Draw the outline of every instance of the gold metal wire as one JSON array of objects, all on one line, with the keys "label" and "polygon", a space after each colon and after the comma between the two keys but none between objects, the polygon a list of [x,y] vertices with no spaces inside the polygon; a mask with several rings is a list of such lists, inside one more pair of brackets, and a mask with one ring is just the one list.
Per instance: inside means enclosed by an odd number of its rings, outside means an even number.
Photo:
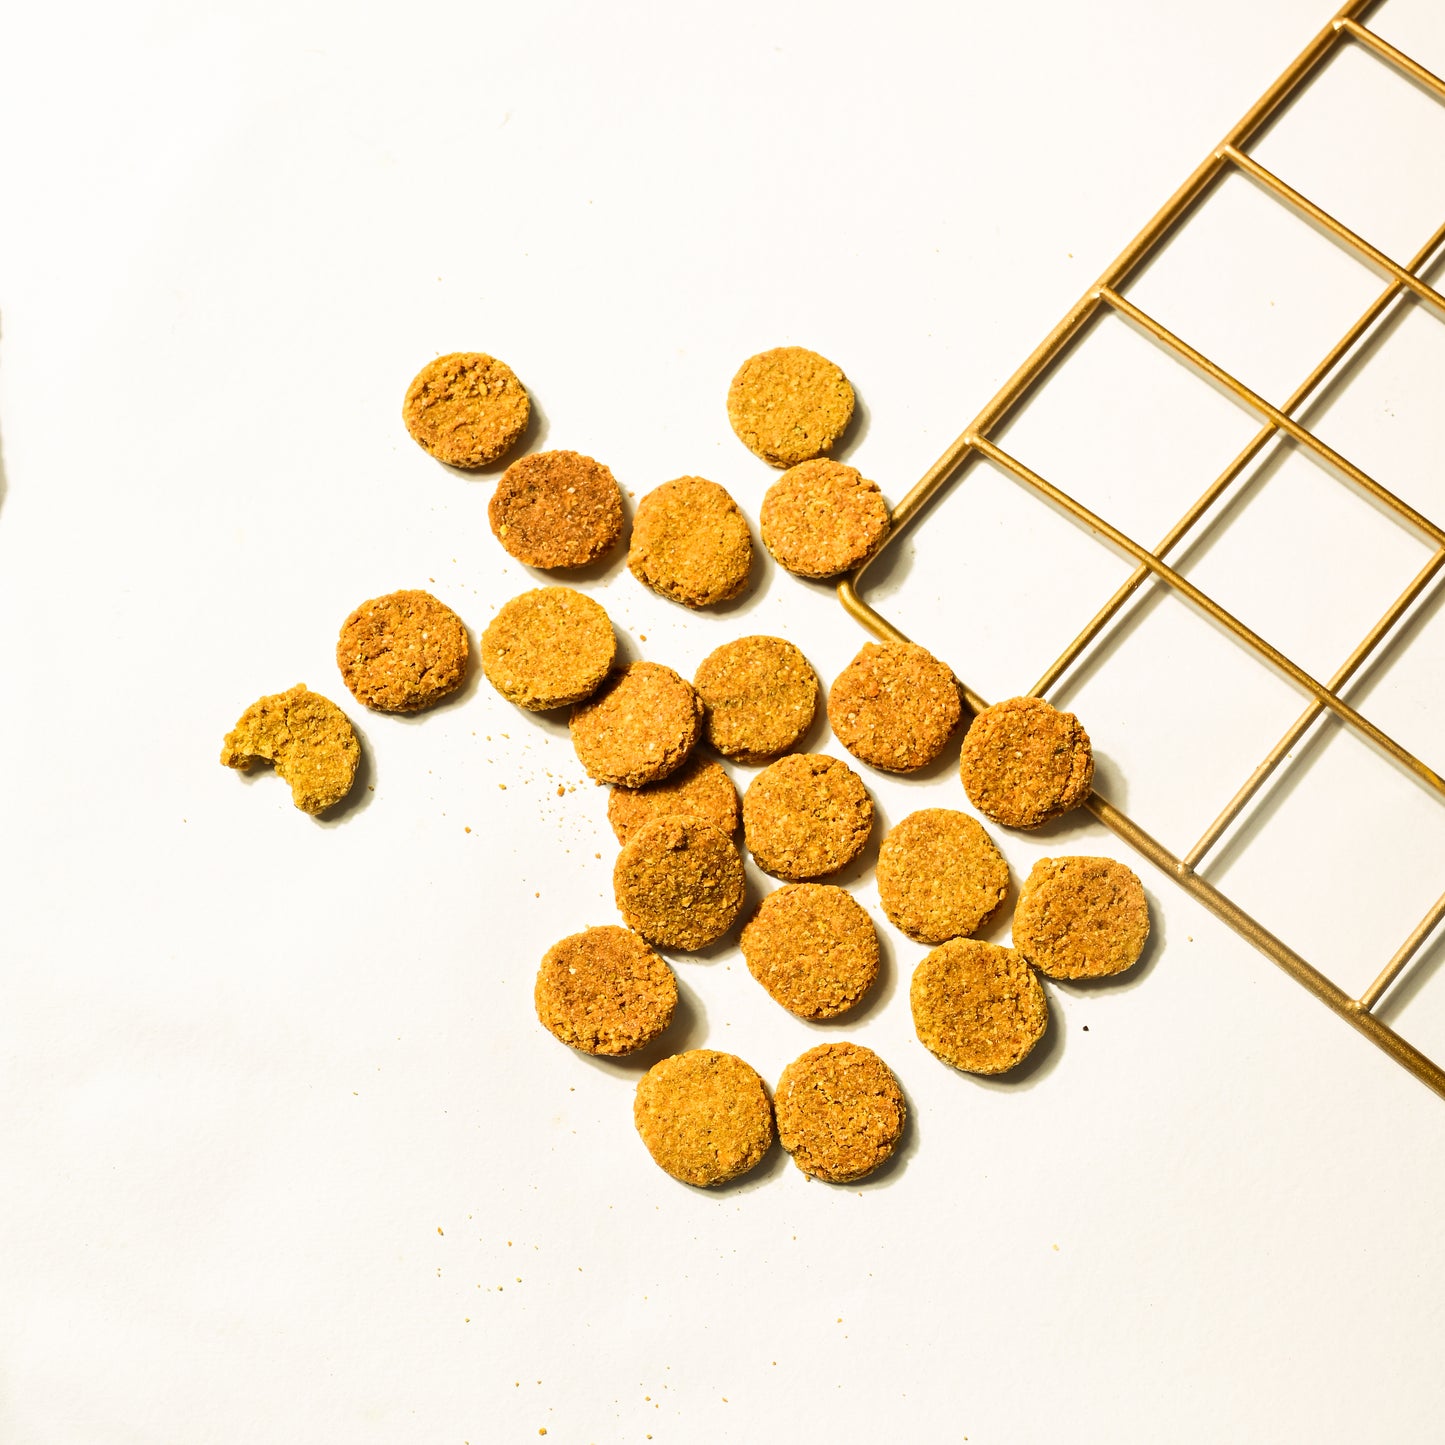
[{"label": "gold metal wire", "polygon": [[[1085,805],[1102,822],[1439,1095],[1445,1096],[1445,1071],[1376,1016],[1374,1009],[1445,917],[1445,893],[1432,906],[1361,995],[1352,997],[1200,875],[1196,869],[1309,729],[1328,711],[1364,736],[1439,794],[1445,795],[1445,779],[1352,707],[1341,692],[1445,567],[1445,531],[1322,441],[1294,417],[1389,309],[1410,295],[1445,317],[1445,298],[1419,275],[1445,241],[1444,223],[1406,264],[1398,263],[1259,163],[1245,148],[1342,43],[1354,42],[1445,102],[1445,82],[1360,23],[1379,0],[1348,0],[1098,279],[892,512],[893,529],[880,550],[837,588],[848,613],[878,637],[902,642],[904,635],[861,597],[859,589],[869,568],[942,488],[958,479],[970,461],[985,458],[1133,558],[1138,566],[1029,691],[1041,697],[1075,664],[1147,579],[1157,577],[1312,696],[1307,707],[1190,849],[1178,856],[1097,793]],[[1283,434],[1432,541],[1436,551],[1326,683],[1318,681],[1181,575],[1165,558],[1217,504],[1265,447]],[[1151,551],[1006,452],[990,435],[1015,411],[1096,317],[1107,311],[1120,316],[1263,417],[1261,429]],[[1127,299],[1120,289],[1224,174],[1242,172],[1388,277],[1390,282],[1283,404],[1277,408]],[[964,683],[963,696],[976,713],[988,704]]]}]

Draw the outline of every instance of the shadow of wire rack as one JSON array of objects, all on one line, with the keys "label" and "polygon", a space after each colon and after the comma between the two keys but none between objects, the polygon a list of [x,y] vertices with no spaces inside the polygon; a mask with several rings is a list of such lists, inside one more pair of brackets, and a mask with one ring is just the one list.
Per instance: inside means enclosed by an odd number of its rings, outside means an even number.
[{"label": "shadow of wire rack", "polygon": [[[1401,78],[1445,103],[1445,82],[1361,23],[1380,0],[1351,0],[1320,31],[893,510],[893,530],[882,548],[837,589],[843,605],[868,631],[889,641],[907,639],[859,593],[867,572],[938,493],[957,484],[973,461],[986,460],[1012,477],[1028,493],[1064,512],[1133,561],[1134,570],[1027,691],[1045,697],[1103,636],[1144,583],[1163,588],[1200,610],[1309,697],[1307,705],[1196,841],[1177,854],[1097,793],[1086,805],[1098,820],[1165,872],[1353,1026],[1438,1093],[1445,1096],[1445,1071],[1377,1015],[1381,1000],[1445,917],[1445,893],[1438,898],[1359,995],[1348,993],[1198,872],[1201,864],[1314,725],[1328,717],[1382,751],[1445,802],[1445,778],[1344,700],[1344,692],[1445,566],[1445,529],[1341,455],[1295,418],[1304,404],[1339,379],[1342,365],[1401,303],[1419,301],[1445,321],[1445,299],[1421,277],[1445,242],[1443,223],[1407,262],[1395,261],[1260,163],[1248,149],[1330,59],[1347,46],[1361,47]],[[1239,480],[1267,447],[1282,439],[1309,452],[1409,528],[1432,549],[1427,561],[1327,680],[1313,676],[1190,581],[1167,558],[1238,489]],[[1126,322],[1258,416],[1260,429],[1152,549],[1141,544],[1004,449],[995,438],[1097,318],[1111,315]],[[1386,278],[1385,287],[1286,399],[1276,406],[1121,294],[1222,178],[1242,174]],[[976,712],[988,703],[964,683],[965,698]]]}]

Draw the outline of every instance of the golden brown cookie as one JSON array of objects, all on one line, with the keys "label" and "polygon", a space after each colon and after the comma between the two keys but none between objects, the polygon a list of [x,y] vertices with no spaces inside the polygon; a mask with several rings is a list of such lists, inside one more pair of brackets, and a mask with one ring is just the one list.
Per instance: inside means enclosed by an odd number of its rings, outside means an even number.
[{"label": "golden brown cookie", "polygon": [[454,353],[437,358],[421,369],[407,390],[403,408],[403,421],[414,440],[427,452],[450,466],[471,469],[484,466],[506,453],[525,432],[530,414],[530,398],[513,371],[503,362],[483,353]]},{"label": "golden brown cookie", "polygon": [[924,809],[907,816],[888,833],[880,847],[877,876],[880,903],[891,922],[915,941],[934,944],[972,934],[992,915],[1007,893],[1009,875],[1007,864],[982,827],[970,816],[954,810]]},{"label": "golden brown cookie", "polygon": [[610,470],[593,459],[569,450],[528,454],[510,465],[499,481],[487,508],[491,530],[509,554],[528,565],[542,569],[575,568],[587,565],[611,551],[621,537],[623,518],[621,491]]},{"label": "golden brown cookie", "polygon": [[904,774],[929,764],[943,750],[959,721],[962,709],[958,685],[952,671],[925,649],[912,643],[866,644],[833,683],[829,691],[828,716],[835,735],[851,754],[876,768]]},{"label": "golden brown cookie", "polygon": [[877,1054],[863,1046],[842,1041],[823,1044],[806,1052],[785,1068],[776,1089],[775,1104],[779,1141],[803,1173],[830,1183],[847,1183],[867,1177],[893,1155],[907,1122],[904,1096],[893,1073]]},{"label": "golden brown cookie", "polygon": [[614,891],[617,905],[628,925],[655,945],[694,951],[711,943],[724,934],[738,916],[744,900],[745,882],[741,855],[728,837],[712,825],[688,816],[663,817],[638,829],[623,847],[614,868]]},{"label": "golden brown cookie", "polygon": [[1047,999],[1035,973],[1016,951],[977,940],[954,939],[934,949],[918,965],[911,983],[910,1000],[915,1030],[920,1041],[941,1060],[960,1070],[981,1074],[1002,1074],[1022,1062],[1044,1034],[1048,1019]]},{"label": "golden brown cookie", "polygon": [[1042,699],[1021,697],[994,704],[977,715],[965,735],[961,753],[961,777],[967,796],[991,820],[1008,827],[1032,828],[1067,812],[1087,799],[1092,788],[1093,760],[1089,737],[1074,714],[1059,712]]},{"label": "golden brown cookie", "polygon": [[614,673],[596,693],[573,710],[569,726],[573,745],[589,776],[598,782],[637,789],[666,776],[682,765],[701,734],[702,706],[693,688],[670,667],[640,660]]},{"label": "golden brown cookie", "polygon": [[352,787],[361,752],[353,726],[338,706],[300,683],[284,693],[265,696],[247,708],[224,741],[220,763],[243,772],[259,761],[272,763],[277,774],[290,784],[294,806],[308,814],[316,815],[340,802]]},{"label": "golden brown cookie", "polygon": [[720,1185],[747,1172],[759,1163],[771,1147],[774,1135],[772,1107],[761,1077],[747,1063],[733,1055],[700,1048],[667,1058],[651,1068],[639,1082],[634,1099],[634,1120],[638,1133],[657,1165],[679,1181],[696,1186]]},{"label": "golden brown cookie", "polygon": [[608,804],[608,820],[619,842],[624,844],[638,828],[661,817],[681,815],[695,817],[711,824],[731,839],[739,824],[739,802],[736,788],[721,766],[695,751],[682,766],[662,780],[638,789],[613,787]]},{"label": "golden brown cookie", "polygon": [[724,487],[700,477],[686,476],[660,485],[641,499],[634,516],[627,565],[639,581],[661,595],[694,609],[733,599],[746,590],[752,563],[752,543],[746,519]]},{"label": "golden brown cookie", "polygon": [[1126,865],[1107,857],[1066,857],[1036,861],[1023,886],[1013,920],[1013,947],[1033,966],[1050,977],[1068,979],[1104,977],[1124,972],[1138,960],[1150,933],[1147,901],[1141,881]]},{"label": "golden brown cookie", "polygon": [[846,431],[854,411],[855,393],[840,368],[825,358],[801,347],[780,347],[759,354],[746,361],[733,378],[728,395],[727,412],[734,432],[752,452],[775,467],[784,468],[826,454]]},{"label": "golden brown cookie", "polygon": [[800,880],[829,875],[847,866],[865,846],[873,823],[873,803],[859,776],[841,760],[820,754],[792,754],[779,759],[756,776],[745,792],[743,803],[744,840],[761,869],[786,880]]},{"label": "golden brown cookie", "polygon": [[877,980],[880,954],[875,929],[867,912],[842,887],[805,883],[786,885],[767,896],[741,933],[740,945],[750,972],[779,1005],[805,1019],[831,1019],[855,1007]]},{"label": "golden brown cookie", "polygon": [[353,611],[342,625],[336,651],[337,664],[350,691],[363,705],[381,712],[415,712],[432,706],[460,688],[466,674],[470,645],[466,629],[457,614],[424,590],[402,590],[366,601]]},{"label": "golden brown cookie", "polygon": [[717,648],[705,658],[695,674],[694,684],[707,710],[706,724],[709,743],[725,756],[744,763],[766,762],[789,750],[806,734],[815,718],[819,688],[815,672],[797,647],[781,638],[757,635],[740,638]]},{"label": "golden brown cookie", "polygon": [[632,1053],[660,1035],[672,1020],[679,994],[671,968],[634,933],[613,924],[591,928],[560,940],[544,956],[536,979],[534,1000],[539,1020],[558,1040],[589,1055],[616,1056]]},{"label": "golden brown cookie", "polygon": [[799,576],[818,579],[829,578],[857,567],[876,549],[890,530],[890,514],[876,483],[863,477],[856,469],[834,461],[824,459],[805,462],[792,468],[766,492],[760,512],[760,530],[765,545],[779,565]]},{"label": "golden brown cookie", "polygon": [[501,607],[484,632],[480,643],[484,675],[506,699],[527,710],[542,711],[578,702],[594,693],[608,674],[616,654],[616,638],[606,610],[590,598],[565,586],[537,588],[513,598]]}]

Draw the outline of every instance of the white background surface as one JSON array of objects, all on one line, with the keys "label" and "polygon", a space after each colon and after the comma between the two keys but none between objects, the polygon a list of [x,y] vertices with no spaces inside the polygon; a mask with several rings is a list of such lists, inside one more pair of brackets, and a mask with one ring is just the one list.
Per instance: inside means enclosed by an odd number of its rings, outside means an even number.
[{"label": "white background surface", "polygon": [[[1157,932],[1144,964],[1111,988],[1053,987],[1054,1028],[1022,1079],[987,1083],[944,1069],[912,1037],[906,980],[922,950],[883,924],[886,976],[858,1020],[809,1028],[772,1005],[729,945],[676,961],[687,1015],[668,1044],[736,1050],[769,1078],[823,1037],[860,1038],[894,1064],[913,1110],[902,1160],[856,1189],[809,1183],[777,1152],[740,1187],[699,1194],[654,1169],[629,1119],[638,1064],[601,1064],[561,1049],[532,1017],[535,963],[557,936],[613,917],[604,791],[585,785],[560,722],[516,713],[477,678],[456,703],[413,720],[359,714],[333,668],[335,630],[357,601],[397,587],[429,587],[479,632],[500,602],[533,583],[486,531],[491,479],[449,474],[408,441],[397,414],[407,380],[434,353],[485,348],[513,364],[545,417],[535,444],[596,454],[637,494],[683,472],[723,482],[753,519],[771,474],[730,436],[722,402],[735,365],[767,345],[809,344],[844,365],[863,403],[846,455],[896,500],[1326,17],[1320,0],[947,6],[431,6],[389,16],[347,5],[78,7],[11,15],[1,51],[0,600],[5,626],[0,913],[0,1440],[41,1442],[666,1440],[1413,1441],[1439,1438],[1441,1102],[1143,864]],[[1250,826],[1263,852],[1223,857],[1226,885],[1351,986],[1366,982],[1438,891],[1445,810],[1352,741],[1328,738]],[[1300,700],[1172,602],[1142,607],[1114,661],[1065,685],[1100,748],[1100,785],[1183,848],[1300,708]],[[1023,690],[1122,573],[1107,552],[980,468],[879,579],[881,604],[987,695]],[[1418,542],[1288,451],[1188,567],[1307,666],[1328,672],[1425,558]],[[1317,236],[1233,181],[1134,294],[1257,386],[1282,397],[1381,285]],[[1099,331],[1103,360],[1167,373],[1147,408],[1085,367],[1017,423],[1018,452],[1152,543],[1253,428],[1129,334]],[[1440,109],[1355,57],[1259,153],[1402,259],[1445,215]],[[1438,320],[1411,310],[1316,424],[1425,511],[1441,512]],[[830,595],[763,566],[753,596],[723,615],[692,616],[642,590],[616,558],[583,583],[609,607],[627,650],[690,672],[711,647],[749,630],[786,633],[830,679],[863,640]],[[248,781],[215,765],[221,737],[251,699],[302,681],[343,701],[365,736],[367,793],[334,824],[308,821],[270,774]],[[1426,605],[1404,653],[1367,682],[1372,715],[1439,767],[1444,619]],[[949,762],[912,781],[867,775],[885,823],[919,806],[967,807]],[[1437,946],[1387,1016],[1445,1056]],[[1445,31],[1429,0],[1389,0],[1378,29],[1442,71]],[[1080,818],[1002,845],[1018,879],[1043,852],[1123,850]],[[1264,574],[1265,537],[1293,518],[1285,572]],[[870,870],[843,879],[878,917]]]}]

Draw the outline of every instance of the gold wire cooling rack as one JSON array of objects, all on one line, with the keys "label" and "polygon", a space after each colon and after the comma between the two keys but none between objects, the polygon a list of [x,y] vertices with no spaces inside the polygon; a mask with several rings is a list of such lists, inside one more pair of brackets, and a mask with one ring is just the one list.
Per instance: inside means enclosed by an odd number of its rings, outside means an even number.
[{"label": "gold wire cooling rack", "polygon": [[[1445,241],[1443,223],[1407,263],[1396,262],[1260,164],[1245,149],[1340,46],[1359,45],[1444,102],[1445,82],[1361,23],[1380,0],[1351,0],[1326,25],[1089,289],[892,512],[893,529],[883,548],[838,587],[847,612],[878,637],[903,642],[905,636],[859,595],[867,570],[941,489],[958,483],[974,459],[986,458],[1135,561],[1133,572],[1028,691],[1043,698],[1106,630],[1141,584],[1155,578],[1217,623],[1311,697],[1307,706],[1192,846],[1178,855],[1097,793],[1086,804],[1097,819],[1165,872],[1353,1026],[1440,1095],[1445,1095],[1445,1070],[1382,1021],[1374,1010],[1445,915],[1445,893],[1440,896],[1358,997],[1351,996],[1196,871],[1237,817],[1326,709],[1445,798],[1445,779],[1344,700],[1342,691],[1445,565],[1445,529],[1410,506],[1295,420],[1294,413],[1333,378],[1360,341],[1396,306],[1414,296],[1445,317],[1445,299],[1418,275]],[[1173,568],[1166,558],[1231,489],[1264,447],[1283,434],[1408,523],[1435,548],[1431,557],[1327,681],[1316,679]],[[1260,430],[1153,548],[1145,547],[1005,451],[992,437],[1098,316],[1111,313],[1125,319],[1261,417]],[[1285,401],[1275,406],[1120,294],[1122,288],[1223,176],[1244,173],[1388,277],[1385,288]],[[976,712],[988,703],[965,684],[963,695]]]}]

